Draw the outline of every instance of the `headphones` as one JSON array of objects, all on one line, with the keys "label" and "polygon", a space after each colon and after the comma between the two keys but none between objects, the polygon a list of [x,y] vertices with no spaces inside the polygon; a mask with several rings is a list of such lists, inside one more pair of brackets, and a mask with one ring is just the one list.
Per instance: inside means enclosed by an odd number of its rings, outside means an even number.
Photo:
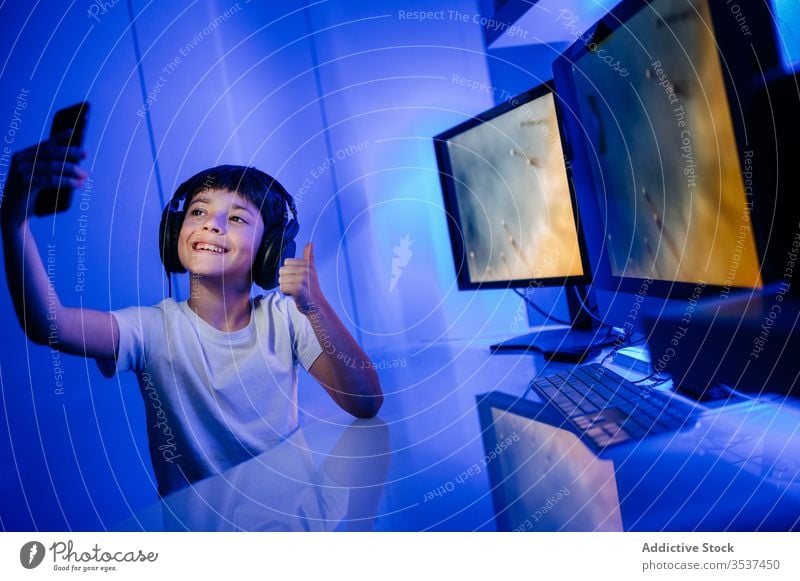
[{"label": "headphones", "polygon": [[[278,193],[287,205],[291,217],[285,225],[272,228],[264,233],[252,269],[253,282],[267,291],[278,285],[278,271],[284,260],[295,256],[296,248],[295,238],[299,231],[296,208],[293,198],[279,182],[268,175],[270,182],[269,191]],[[185,273],[186,269],[180,261],[178,251],[179,236],[186,212],[185,207],[187,194],[193,189],[197,193],[203,189],[191,188],[197,185],[196,180],[191,177],[177,189],[172,199],[163,211],[159,229],[159,246],[160,256],[168,278],[171,273]],[[265,207],[267,203],[262,203],[261,213],[266,225]]]}]

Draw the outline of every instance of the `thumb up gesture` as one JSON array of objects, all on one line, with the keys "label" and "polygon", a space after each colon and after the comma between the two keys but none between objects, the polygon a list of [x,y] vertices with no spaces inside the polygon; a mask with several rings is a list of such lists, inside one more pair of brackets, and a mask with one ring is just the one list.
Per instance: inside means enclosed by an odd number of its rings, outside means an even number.
[{"label": "thumb up gesture", "polygon": [[279,271],[278,283],[280,291],[286,295],[292,296],[299,311],[305,314],[313,311],[317,303],[322,297],[315,268],[313,243],[309,242],[304,248],[303,258],[287,258]]}]

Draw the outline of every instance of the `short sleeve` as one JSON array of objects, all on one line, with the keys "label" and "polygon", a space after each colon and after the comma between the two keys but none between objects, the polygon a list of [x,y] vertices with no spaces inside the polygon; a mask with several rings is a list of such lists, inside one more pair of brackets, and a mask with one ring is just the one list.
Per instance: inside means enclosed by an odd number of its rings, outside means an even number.
[{"label": "short sleeve", "polygon": [[119,339],[116,360],[110,359],[97,359],[96,362],[101,372],[105,377],[109,378],[119,372],[126,371],[135,371],[145,368],[145,350],[148,325],[152,325],[159,311],[153,307],[130,307],[110,312],[117,322],[119,330]]},{"label": "short sleeve", "polygon": [[291,328],[293,333],[292,340],[293,350],[299,362],[307,372],[322,352],[322,348],[307,317],[298,311],[295,304],[294,299],[287,297],[286,302],[287,311],[292,323]]}]

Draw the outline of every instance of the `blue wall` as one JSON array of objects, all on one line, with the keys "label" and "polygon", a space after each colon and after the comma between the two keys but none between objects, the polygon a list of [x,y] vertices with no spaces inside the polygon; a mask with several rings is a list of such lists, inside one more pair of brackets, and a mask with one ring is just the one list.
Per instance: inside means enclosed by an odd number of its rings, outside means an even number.
[{"label": "blue wall", "polygon": [[[431,136],[493,105],[492,95],[454,84],[453,75],[489,82],[480,25],[455,21],[419,23],[399,12],[430,9],[426,2],[385,2],[378,5],[340,0],[316,4],[207,0],[190,3],[122,1],[115,3],[79,4],[64,15],[61,3],[5,3],[0,10],[5,35],[0,36],[0,133],[12,132],[12,151],[44,139],[55,110],[86,98],[93,107],[87,142],[92,189],[67,212],[32,224],[41,252],[53,244],[57,287],[63,303],[107,310],[135,304],[154,304],[166,297],[166,282],[157,254],[157,227],[162,207],[180,181],[200,169],[222,162],[253,164],[275,175],[296,195],[302,228],[298,245],[314,239],[321,282],[331,302],[371,355],[389,346],[410,352],[440,338],[472,338],[483,332],[505,337],[519,326],[519,300],[509,292],[457,293],[432,145]],[[104,529],[157,498],[146,445],[143,406],[132,374],[106,381],[90,362],[29,343],[16,320],[6,285],[0,285],[0,313],[6,338],[0,362],[0,467],[0,526],[4,529]],[[400,277],[392,283],[394,250],[407,236],[412,254]],[[444,8],[474,15],[475,0],[444,2]],[[25,107],[16,118],[14,111],[20,92],[25,96]],[[178,297],[186,296],[187,280],[176,279]],[[86,255],[85,270],[79,273],[79,250]]]},{"label": "blue wall", "polygon": [[[76,4],[64,15],[62,3],[51,0],[31,6],[9,1],[0,6],[0,134],[16,150],[45,138],[56,109],[87,98],[94,108],[88,136],[92,190],[65,214],[33,223],[40,248],[53,244],[57,287],[64,304],[109,310],[135,304],[154,304],[166,296],[166,281],[157,254],[156,230],[163,205],[180,181],[202,168],[223,162],[255,165],[277,176],[296,196],[302,227],[298,245],[314,239],[321,283],[333,305],[373,358],[391,350],[408,355],[439,339],[474,339],[480,343],[520,332],[520,300],[510,292],[457,292],[431,136],[495,104],[489,70],[497,86],[511,94],[546,76],[555,51],[537,46],[484,51],[484,31],[472,18],[478,11],[478,0],[365,2],[347,0],[262,2],[243,0],[199,0],[193,3],[135,0]],[[105,529],[157,498],[145,440],[143,406],[132,374],[106,381],[90,362],[29,343],[16,320],[6,286],[0,284],[0,316],[5,335],[0,363],[0,529]],[[782,30],[797,30],[798,13],[792,2],[777,1]],[[392,262],[404,240],[410,255],[401,275],[392,280]],[[418,10],[445,10],[444,19],[422,22],[408,16]],[[558,291],[540,294],[544,308],[554,303]],[[177,279],[177,295],[186,296],[186,280]],[[80,274],[79,251],[88,257]]]},{"label": "blue wall", "polygon": [[796,69],[800,62],[800,27],[800,4],[795,0],[773,0],[776,25],[781,41],[781,54],[784,66],[788,70]]}]

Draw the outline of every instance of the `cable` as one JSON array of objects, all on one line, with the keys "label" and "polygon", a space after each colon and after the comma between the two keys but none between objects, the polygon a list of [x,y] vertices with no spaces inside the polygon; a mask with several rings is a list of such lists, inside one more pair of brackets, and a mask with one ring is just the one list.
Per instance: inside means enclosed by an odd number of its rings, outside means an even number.
[{"label": "cable", "polygon": [[[562,320],[546,312],[541,308],[530,300],[525,294],[516,289],[511,289],[517,294],[529,305],[546,318],[560,324],[572,326],[573,323]],[[572,287],[576,294],[584,312],[603,326],[608,327],[613,330],[613,326],[607,323],[593,314],[585,303],[576,289]]]},{"label": "cable", "polygon": [[553,321],[557,323],[565,325],[572,326],[572,323],[564,321],[546,312],[537,305],[531,301],[528,297],[517,289],[512,289],[515,293],[519,295],[526,303],[538,312],[549,320]]},{"label": "cable", "polygon": [[[517,294],[530,306],[547,319],[563,325],[566,325],[572,327],[572,323],[558,318],[545,311],[533,302],[523,293],[516,289],[511,289]],[[601,339],[591,343],[586,347],[587,351],[607,346],[610,335],[615,328],[607,323],[602,323],[603,326],[608,327],[608,330],[605,336]],[[586,308],[584,303],[584,309]]]},{"label": "cable", "polygon": [[605,320],[601,319],[592,313],[590,309],[586,304],[581,296],[581,294],[578,290],[576,286],[571,287],[575,294],[584,312],[590,317],[601,324],[601,326],[605,326],[613,328],[613,326],[608,324]]},{"label": "cable", "polygon": [[631,384],[637,385],[652,378],[657,380],[653,383],[641,387],[652,387],[660,385],[667,382],[671,380],[671,377],[657,377],[659,372],[654,372],[638,380],[634,381],[630,381]]},{"label": "cable", "polygon": [[761,396],[753,397],[743,393],[731,387],[726,384],[721,383],[717,385],[727,391],[734,396],[742,398],[751,401],[761,401]]},{"label": "cable", "polygon": [[640,338],[634,341],[630,341],[635,334],[635,330],[628,333],[624,334],[624,338],[610,351],[605,355],[600,364],[604,365],[607,360],[614,357],[622,348],[634,346],[646,342],[646,337],[642,335]]},{"label": "cable", "polygon": [[599,345],[610,345],[609,341],[615,329],[614,327],[609,326],[603,338],[598,340],[596,344]]},{"label": "cable", "polygon": [[[603,338],[591,343],[587,347],[587,351],[607,346],[610,335],[616,328],[592,314],[576,289],[574,289],[584,312],[585,312],[592,318],[598,321],[602,327],[607,327],[608,331]],[[547,319],[556,323],[572,327],[573,323],[565,321],[556,317],[545,311],[528,298],[525,294],[516,289],[511,289],[518,295],[531,307]],[[603,363],[611,355],[626,345],[633,332],[626,335],[624,340],[608,355],[603,359]]]}]

